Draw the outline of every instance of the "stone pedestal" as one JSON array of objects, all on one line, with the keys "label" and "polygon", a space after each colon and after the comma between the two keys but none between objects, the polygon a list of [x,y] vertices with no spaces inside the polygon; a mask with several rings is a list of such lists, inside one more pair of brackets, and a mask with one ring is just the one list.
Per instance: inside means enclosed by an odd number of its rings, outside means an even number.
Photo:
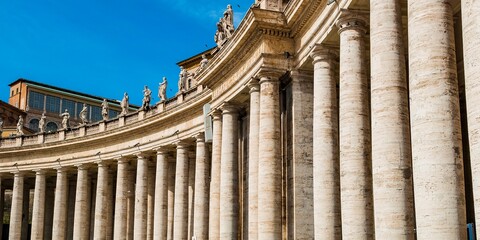
[{"label": "stone pedestal", "polygon": [[453,23],[453,11],[450,1],[444,0],[408,0],[408,19],[410,95],[411,132],[416,224],[417,239],[466,239],[466,222],[463,165],[459,102]]}]

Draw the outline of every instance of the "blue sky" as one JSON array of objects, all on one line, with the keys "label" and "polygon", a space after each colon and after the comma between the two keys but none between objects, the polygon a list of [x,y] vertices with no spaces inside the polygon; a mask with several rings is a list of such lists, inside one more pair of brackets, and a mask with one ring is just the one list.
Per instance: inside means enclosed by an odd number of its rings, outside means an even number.
[{"label": "blue sky", "polygon": [[0,99],[8,102],[9,84],[19,78],[23,78],[90,94],[116,99],[121,99],[125,91],[129,93],[131,102],[135,104],[141,104],[143,86],[148,85],[152,90],[157,102],[157,87],[164,75],[169,80],[167,96],[172,97],[177,90],[178,70],[177,62],[215,46],[213,38],[216,30],[216,24],[228,4],[232,4],[234,11],[234,21],[236,27],[250,6],[253,0],[126,0],[54,0],[36,1],[15,0],[11,1],[0,1],[0,82],[1,88]]}]

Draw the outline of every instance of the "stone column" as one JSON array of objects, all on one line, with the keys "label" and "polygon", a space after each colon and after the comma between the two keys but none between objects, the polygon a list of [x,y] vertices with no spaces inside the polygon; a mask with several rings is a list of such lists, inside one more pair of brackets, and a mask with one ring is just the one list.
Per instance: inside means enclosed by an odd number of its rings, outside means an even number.
[{"label": "stone column", "polygon": [[154,219],[155,197],[155,185],[156,171],[156,167],[155,163],[150,160],[148,164],[147,191],[147,236],[146,240],[151,240],[153,239],[154,231]]},{"label": "stone column", "polygon": [[281,149],[280,124],[279,78],[280,74],[277,72],[266,72],[260,72],[260,106],[259,135],[261,139],[259,142],[258,172],[261,173],[258,178],[258,239],[282,239],[282,172]]},{"label": "stone column", "polygon": [[221,175],[220,186],[220,239],[236,239],[238,231],[238,214],[239,210],[238,203],[238,110],[236,107],[226,103],[222,108],[222,119],[223,123],[222,130],[221,166],[220,177]]},{"label": "stone column", "polygon": [[424,0],[420,1],[408,0],[408,27],[409,51],[411,130],[416,223],[417,239],[466,239],[466,217],[460,117],[453,21],[453,13],[450,1],[446,0]]},{"label": "stone column", "polygon": [[480,123],[477,119],[480,114],[480,82],[477,80],[480,75],[480,21],[480,2],[473,0],[462,0],[461,3],[463,35],[463,45],[465,81],[465,90],[467,110],[468,129],[470,157],[473,180],[472,178],[476,223],[477,239],[480,239]]},{"label": "stone column", "polygon": [[167,216],[167,240],[173,240],[173,228],[174,210],[174,206],[175,184],[175,175],[176,171],[175,162],[169,162],[168,165],[168,195]]},{"label": "stone column", "polygon": [[9,234],[8,239],[13,240],[20,240],[21,238],[22,226],[23,204],[24,178],[24,174],[20,172],[14,172],[14,181],[12,195],[12,201],[10,217]]},{"label": "stone column", "polygon": [[173,239],[187,239],[188,231],[188,166],[189,168],[188,159],[188,152],[187,145],[180,141],[177,145],[177,160],[176,165],[175,188],[174,211]]},{"label": "stone column", "polygon": [[35,187],[34,194],[33,209],[32,220],[31,235],[31,239],[37,239],[41,240],[44,236],[44,228],[45,206],[45,199],[46,181],[45,170],[36,170]]},{"label": "stone column", "polygon": [[167,153],[164,148],[160,148],[156,150],[157,152],[156,170],[155,191],[155,195],[154,218],[154,240],[162,240],[167,238],[167,231],[168,221],[167,216],[168,194],[168,159],[166,155]]},{"label": "stone column", "polygon": [[209,239],[220,239],[220,178],[221,160],[222,138],[222,116],[220,110],[216,110],[212,112],[213,129],[212,140],[212,149],[211,172],[210,186],[209,217]]},{"label": "stone column", "polygon": [[257,79],[252,79],[248,84],[250,96],[250,101],[249,132],[248,173],[248,239],[253,240],[259,239],[258,238],[258,178],[259,134],[260,106],[260,86]]},{"label": "stone column", "polygon": [[89,239],[90,231],[90,223],[91,201],[91,183],[90,179],[88,166],[82,164],[77,166],[77,180],[75,202],[73,230],[73,240],[84,240]]},{"label": "stone column", "polygon": [[194,226],[193,235],[198,239],[209,239],[208,235],[209,203],[209,185],[210,168],[208,147],[206,146],[205,141],[204,135],[205,134],[201,133],[196,136],[196,146],[195,183],[194,206]]},{"label": "stone column", "polygon": [[314,67],[314,79],[313,140],[313,169],[314,173],[313,177],[314,181],[314,230],[316,239],[341,239],[340,187],[338,139],[338,95],[336,86],[338,79],[338,74],[336,70],[338,66],[338,51],[333,48],[321,45],[316,45],[311,55]]},{"label": "stone column", "polygon": [[127,184],[127,218],[126,233],[127,239],[133,239],[134,237],[135,206],[135,189],[136,169],[134,168],[130,168],[127,172],[128,183]]},{"label": "stone column", "polygon": [[188,183],[188,233],[187,238],[190,239],[192,238],[193,230],[194,214],[193,210],[194,206],[194,196],[195,174],[195,152],[191,150],[190,150],[188,156],[189,154],[189,161],[188,159],[189,164]]},{"label": "stone column", "polygon": [[134,225],[134,239],[139,240],[144,240],[147,236],[146,232],[147,228],[147,201],[148,167],[148,160],[145,155],[141,154],[137,154],[137,173],[136,177],[135,198],[135,210],[134,214],[135,218]]},{"label": "stone column", "polygon": [[408,96],[402,23],[401,0],[370,0],[371,18],[370,16],[371,72],[372,154],[372,165],[375,227],[375,238],[380,239],[414,239],[414,223],[412,179],[409,117]]},{"label": "stone column", "polygon": [[53,178],[48,179],[48,177],[46,181],[45,212],[45,216],[44,223],[45,221],[44,234],[44,239],[52,239],[53,222],[54,206],[55,184],[53,181]]},{"label": "stone column", "polygon": [[107,235],[109,231],[108,228],[111,228],[108,223],[108,210],[110,202],[111,195],[108,193],[112,192],[108,189],[109,187],[111,178],[107,161],[97,161],[98,167],[97,184],[95,198],[94,228],[94,234],[93,232],[94,239],[107,239]]},{"label": "stone column", "polygon": [[[3,176],[4,175],[0,174],[0,219],[3,219],[4,215],[5,197],[5,192],[4,183],[2,183],[4,180]],[[3,228],[3,222],[2,220],[0,231],[0,237],[2,240],[4,235]]]},{"label": "stone column", "polygon": [[125,158],[118,158],[117,161],[117,169],[116,192],[115,197],[114,230],[114,235],[113,239],[121,239],[127,237],[127,202],[129,193],[128,189],[129,179],[130,161]]},{"label": "stone column", "polygon": [[61,240],[66,239],[67,210],[68,194],[68,174],[66,168],[61,167],[57,169],[57,175],[55,191],[55,196],[53,222],[52,239],[56,239]]},{"label": "stone column", "polygon": [[371,169],[370,114],[369,104],[368,81],[366,70],[367,66],[365,52],[365,44],[366,22],[359,16],[348,12],[337,21],[340,37],[340,105],[339,118],[340,137],[339,141],[340,147],[341,204],[342,233],[343,239],[373,239],[374,235]]}]

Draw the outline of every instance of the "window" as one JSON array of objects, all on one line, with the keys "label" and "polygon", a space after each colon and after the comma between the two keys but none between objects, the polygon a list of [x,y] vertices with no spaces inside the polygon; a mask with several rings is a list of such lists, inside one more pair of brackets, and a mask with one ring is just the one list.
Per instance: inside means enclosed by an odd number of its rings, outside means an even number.
[{"label": "window", "polygon": [[91,116],[90,120],[93,122],[96,122],[102,120],[103,118],[101,114],[101,108],[97,106],[92,106],[90,107],[91,109]]},{"label": "window", "polygon": [[62,112],[64,112],[66,108],[67,109],[73,119],[75,116],[75,102],[70,100],[64,99],[62,99]]},{"label": "window", "polygon": [[39,120],[37,119],[31,119],[29,123],[29,128],[34,131],[37,132],[38,132],[39,128]]},{"label": "window", "polygon": [[52,122],[48,122],[46,125],[45,131],[48,133],[49,132],[53,132],[57,131],[58,127],[56,123]]},{"label": "window", "polygon": [[44,108],[44,94],[33,91],[30,91],[29,94],[29,107],[32,109],[43,110]]},{"label": "window", "polygon": [[117,117],[118,113],[117,111],[109,109],[109,118],[111,119]]},{"label": "window", "polygon": [[15,95],[14,94],[14,91],[12,89],[11,96]]},{"label": "window", "polygon": [[46,108],[45,108],[47,112],[53,113],[60,114],[60,98],[52,96],[47,95],[46,100]]},{"label": "window", "polygon": [[17,95],[19,92],[19,88],[17,88],[16,91]]}]

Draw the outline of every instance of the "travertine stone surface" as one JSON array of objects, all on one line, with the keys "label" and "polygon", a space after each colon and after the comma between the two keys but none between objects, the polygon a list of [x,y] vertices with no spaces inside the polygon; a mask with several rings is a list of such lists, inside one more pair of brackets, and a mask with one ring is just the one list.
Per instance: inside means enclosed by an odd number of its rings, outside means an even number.
[{"label": "travertine stone surface", "polygon": [[52,239],[61,240],[66,239],[66,234],[67,212],[68,190],[68,174],[65,168],[57,168],[57,175],[55,191],[55,196],[54,209],[53,220]]},{"label": "travertine stone surface", "polygon": [[340,37],[340,94],[339,119],[340,137],[339,141],[340,147],[340,166],[342,234],[344,239],[374,239],[371,167],[370,120],[368,81],[366,73],[367,63],[366,65],[365,40],[366,24],[364,20],[352,13],[347,13],[337,21]]},{"label": "travertine stone surface", "polygon": [[45,200],[45,196],[46,180],[45,171],[41,170],[36,171],[35,184],[32,219],[31,234],[31,239],[35,239],[42,240],[44,236],[44,232]]},{"label": "travertine stone surface", "polygon": [[135,203],[134,218],[135,216],[134,225],[134,240],[145,240],[147,237],[147,199],[148,169],[148,160],[143,154],[137,154],[137,168],[135,190]]},{"label": "travertine stone surface", "polygon": [[209,151],[206,145],[203,132],[196,136],[196,144],[195,183],[194,206],[194,222],[193,235],[198,239],[208,239],[208,219],[209,215],[208,211],[209,207],[209,186],[210,172]]},{"label": "travertine stone surface", "polygon": [[97,161],[98,167],[97,184],[95,198],[94,224],[94,239],[107,239],[108,227],[108,210],[109,201],[111,194],[109,197],[109,182],[111,178],[109,170],[109,167],[105,161]]},{"label": "travertine stone surface", "polygon": [[259,174],[258,181],[258,239],[282,239],[282,233],[282,172],[281,149],[280,126],[280,115],[279,86],[279,74],[275,72],[262,72],[260,76],[260,103],[259,134],[260,138],[259,145],[258,170]]},{"label": "travertine stone surface", "polygon": [[188,149],[186,144],[180,141],[177,145],[176,173],[175,180],[175,192],[174,207],[173,230],[173,239],[187,239],[188,229],[188,171],[189,173]]},{"label": "travertine stone surface", "polygon": [[480,122],[478,118],[480,115],[480,81],[477,80],[480,75],[480,1],[476,0],[462,0],[462,7],[463,45],[464,62],[466,103],[467,107],[468,130],[470,149],[470,156],[473,179],[474,204],[476,221],[477,239],[480,239],[480,153]]},{"label": "travertine stone surface", "polygon": [[168,165],[168,196],[167,215],[167,219],[168,223],[167,228],[167,240],[173,240],[173,226],[174,210],[174,206],[175,184],[175,175],[176,171],[175,162],[169,162]]},{"label": "travertine stone surface", "polygon": [[313,136],[313,155],[314,187],[313,200],[314,198],[314,211],[315,239],[329,239],[331,240],[341,239],[340,185],[339,167],[338,134],[338,95],[336,86],[338,79],[338,51],[332,48],[317,45],[311,55],[314,66],[314,79]]},{"label": "travertine stone surface", "polygon": [[250,104],[249,108],[250,112],[249,117],[249,143],[248,150],[249,148],[248,165],[248,239],[253,240],[259,239],[258,238],[258,178],[259,134],[260,106],[260,86],[257,79],[252,79],[248,84],[250,96]]},{"label": "travertine stone surface", "polygon": [[188,226],[187,239],[191,239],[192,238],[193,230],[193,226],[195,215],[193,209],[194,211],[194,197],[195,175],[195,153],[196,152],[191,149],[190,149],[188,154],[189,158],[188,163],[189,163],[188,182]]},{"label": "travertine stone surface", "polygon": [[380,239],[414,239],[413,185],[412,180],[409,115],[408,102],[408,94],[405,63],[405,55],[402,25],[400,0],[370,0],[371,14],[370,22],[371,74],[372,152],[372,166],[375,226],[375,238]]},{"label": "travertine stone surface", "polygon": [[168,221],[167,217],[168,197],[168,177],[169,173],[168,164],[169,166],[166,150],[161,148],[157,150],[156,170],[155,191],[155,195],[154,218],[154,240],[163,240],[167,239],[167,233]]},{"label": "travertine stone surface", "polygon": [[416,223],[417,239],[466,239],[466,221],[463,168],[458,87],[457,77],[452,8],[449,0],[424,0],[420,1],[408,0],[408,21],[410,88],[411,131]]},{"label": "travertine stone surface", "polygon": [[91,194],[91,182],[88,167],[83,165],[78,166],[75,205],[73,239],[76,240],[85,240],[89,239],[90,225],[90,216]]},{"label": "travertine stone surface", "polygon": [[155,186],[156,170],[156,166],[155,162],[149,161],[148,167],[147,194],[147,240],[151,240],[153,239],[154,229],[154,218],[155,196]]},{"label": "travertine stone surface", "polygon": [[45,205],[45,222],[44,235],[44,239],[52,239],[53,218],[54,204],[55,187],[55,183],[52,181],[48,181],[47,179],[46,188],[46,193],[45,200],[46,198]]},{"label": "travertine stone surface", "polygon": [[238,149],[238,109],[234,106],[225,103],[222,109],[222,119],[223,123],[222,130],[221,166],[220,195],[220,239],[236,239],[238,231]]},{"label": "travertine stone surface", "polygon": [[115,203],[114,226],[114,239],[126,239],[127,235],[127,214],[128,206],[127,208],[128,195],[129,193],[128,188],[130,161],[125,158],[121,158],[117,160],[117,173],[116,186]]},{"label": "travertine stone surface", "polygon": [[14,172],[14,182],[12,194],[12,200],[10,218],[9,235],[8,239],[13,240],[20,240],[21,238],[22,221],[23,207],[23,201],[24,181],[24,177],[23,173],[19,172]]},{"label": "travertine stone surface", "polygon": [[209,213],[209,239],[219,239],[220,237],[220,183],[221,156],[222,142],[222,116],[220,111],[217,110],[212,113],[213,121],[212,150],[211,169],[210,190]]}]

